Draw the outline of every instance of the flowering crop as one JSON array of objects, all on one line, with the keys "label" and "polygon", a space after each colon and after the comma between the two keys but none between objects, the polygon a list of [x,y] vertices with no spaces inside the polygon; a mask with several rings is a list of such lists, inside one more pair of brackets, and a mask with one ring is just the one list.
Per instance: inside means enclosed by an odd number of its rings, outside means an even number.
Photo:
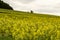
[{"label": "flowering crop", "polygon": [[4,13],[2,15],[0,12],[0,39],[2,40],[6,40],[4,39],[9,40],[60,40],[60,17],[56,16],[40,15],[36,14],[27,14],[26,12],[26,14],[22,12],[21,13],[19,12],[12,12],[14,11],[10,12]]}]

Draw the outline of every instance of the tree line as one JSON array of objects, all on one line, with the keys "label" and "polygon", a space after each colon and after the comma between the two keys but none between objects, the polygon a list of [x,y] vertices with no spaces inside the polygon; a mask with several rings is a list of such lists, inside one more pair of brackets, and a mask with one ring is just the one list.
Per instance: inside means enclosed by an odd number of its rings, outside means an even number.
[{"label": "tree line", "polygon": [[10,5],[6,3],[1,0],[0,1],[0,8],[7,9],[13,10],[13,9]]}]

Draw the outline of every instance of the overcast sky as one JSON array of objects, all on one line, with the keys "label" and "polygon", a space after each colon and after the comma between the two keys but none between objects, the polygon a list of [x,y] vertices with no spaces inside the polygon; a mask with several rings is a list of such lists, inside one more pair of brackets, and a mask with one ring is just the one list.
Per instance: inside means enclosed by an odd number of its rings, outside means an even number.
[{"label": "overcast sky", "polygon": [[45,13],[46,13],[54,15],[60,15],[60,0],[2,0],[7,3],[11,6],[12,6],[14,10],[24,11],[28,11],[33,10],[35,12],[37,12],[42,13],[40,12]]}]

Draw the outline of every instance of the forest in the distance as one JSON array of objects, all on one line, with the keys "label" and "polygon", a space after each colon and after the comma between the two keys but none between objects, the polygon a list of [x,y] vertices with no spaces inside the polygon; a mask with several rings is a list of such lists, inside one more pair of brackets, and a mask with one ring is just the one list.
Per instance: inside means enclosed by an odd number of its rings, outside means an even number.
[{"label": "forest in the distance", "polygon": [[0,8],[7,9],[13,10],[13,9],[10,5],[6,3],[1,0],[0,1]]}]

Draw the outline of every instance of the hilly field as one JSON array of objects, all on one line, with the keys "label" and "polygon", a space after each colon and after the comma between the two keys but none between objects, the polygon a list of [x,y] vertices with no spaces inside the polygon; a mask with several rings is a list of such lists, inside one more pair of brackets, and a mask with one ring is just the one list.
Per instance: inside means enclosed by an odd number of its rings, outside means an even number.
[{"label": "hilly field", "polygon": [[60,16],[47,15],[43,14],[39,14],[33,13],[33,14],[28,12],[24,12],[20,11],[21,12],[17,11],[10,10],[4,9],[0,9],[0,40],[60,40]]}]

